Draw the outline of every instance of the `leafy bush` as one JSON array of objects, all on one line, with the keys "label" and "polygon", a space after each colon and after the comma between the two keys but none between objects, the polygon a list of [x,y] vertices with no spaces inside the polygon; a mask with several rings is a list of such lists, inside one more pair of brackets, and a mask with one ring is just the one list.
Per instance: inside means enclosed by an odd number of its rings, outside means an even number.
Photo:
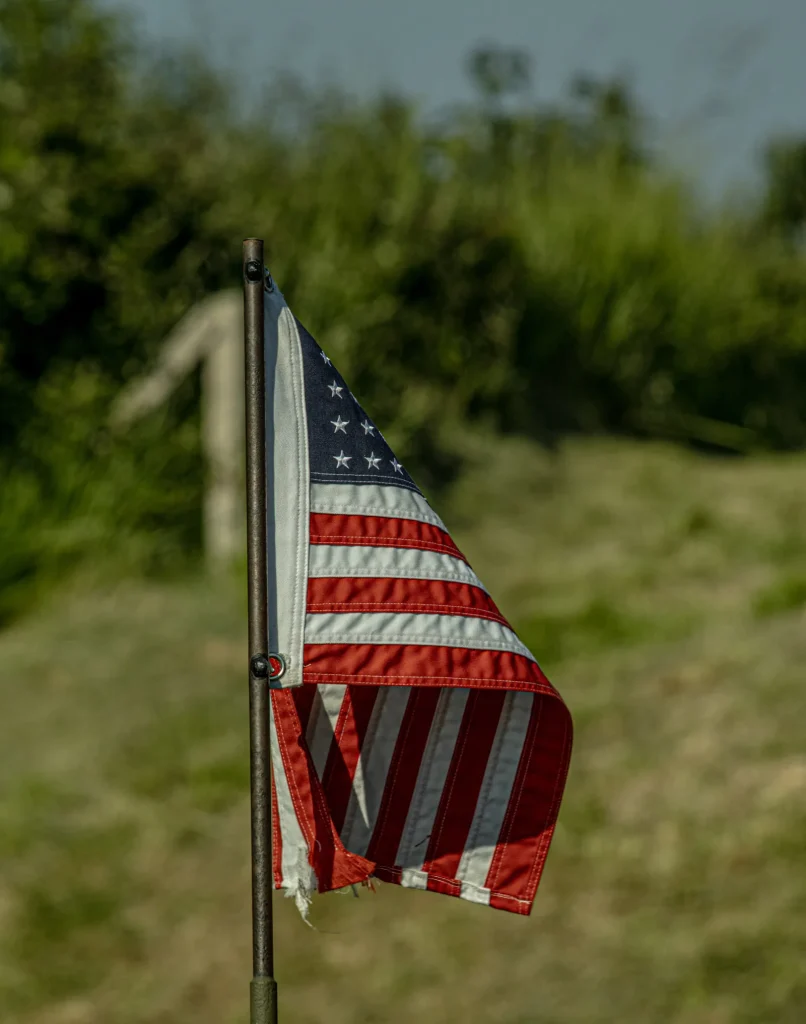
[{"label": "leafy bush", "polygon": [[781,173],[770,186],[770,198],[743,216],[703,215],[689,194],[646,160],[645,122],[623,85],[580,79],[558,109],[526,103],[522,89],[529,72],[521,54],[477,53],[469,64],[480,90],[477,102],[429,125],[402,99],[387,96],[367,105],[308,94],[292,81],[277,85],[264,117],[246,123],[229,109],[223,87],[199,60],[152,56],[135,44],[125,23],[86,0],[0,0],[0,472],[0,606],[11,609],[24,582],[113,550],[135,565],[169,566],[198,548],[203,463],[199,449],[196,381],[126,439],[110,440],[105,426],[110,401],[121,384],[149,363],[169,329],[194,301],[238,280],[240,238],[265,235],[274,272],[298,315],[313,330],[426,485],[437,486],[462,466],[457,436],[470,424],[552,440],[572,431],[617,431],[671,437],[730,450],[800,447],[806,439],[806,266],[769,211],[783,208]]}]

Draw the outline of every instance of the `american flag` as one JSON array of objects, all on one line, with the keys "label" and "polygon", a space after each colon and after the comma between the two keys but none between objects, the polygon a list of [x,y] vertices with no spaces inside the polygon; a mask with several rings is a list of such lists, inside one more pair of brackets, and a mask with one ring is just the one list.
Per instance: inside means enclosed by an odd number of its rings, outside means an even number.
[{"label": "american flag", "polygon": [[313,891],[325,892],[376,878],[522,914],[529,914],[556,822],[570,758],[571,722],[567,709],[452,540],[446,528],[324,351],[294,317],[277,289],[266,294],[266,377],[270,642],[287,667],[272,692],[273,836],[275,886],[294,896],[303,911]]}]

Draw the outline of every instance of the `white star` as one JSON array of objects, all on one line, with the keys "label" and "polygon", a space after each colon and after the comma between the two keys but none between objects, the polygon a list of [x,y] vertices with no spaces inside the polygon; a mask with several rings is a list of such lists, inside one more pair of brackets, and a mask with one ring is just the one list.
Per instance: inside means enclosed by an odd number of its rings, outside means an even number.
[{"label": "white star", "polygon": [[320,350],[320,354],[326,366],[327,365],[331,365],[331,361],[325,353],[325,352]]},{"label": "white star", "polygon": [[342,450],[338,456],[331,456],[336,460],[337,468],[343,467],[349,469],[348,463],[352,457],[350,456],[346,456]]},{"label": "white star", "polygon": [[401,472],[401,476],[403,471],[402,469],[402,465],[394,458],[390,461],[395,473]]},{"label": "white star", "polygon": [[346,434],[346,426],[351,421],[343,420],[341,419],[340,415],[337,415],[337,419],[334,421],[330,421],[333,426],[334,424],[334,433],[341,431],[341,432]]},{"label": "white star", "polygon": [[381,459],[374,456],[374,452],[371,452],[371,455],[369,457],[363,456],[368,463],[368,468],[373,468],[378,469]]},{"label": "white star", "polygon": [[360,424],[364,431],[365,435],[369,434],[374,436],[375,427],[366,420]]},{"label": "white star", "polygon": [[331,390],[331,397],[338,397],[340,400],[342,397],[341,393],[343,389],[343,387],[336,384],[335,379],[332,384],[326,386]]}]

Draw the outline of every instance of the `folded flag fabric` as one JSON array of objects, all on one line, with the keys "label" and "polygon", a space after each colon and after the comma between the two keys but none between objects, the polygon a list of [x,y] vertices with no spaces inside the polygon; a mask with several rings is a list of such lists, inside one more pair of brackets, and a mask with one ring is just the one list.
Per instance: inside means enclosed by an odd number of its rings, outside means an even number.
[{"label": "folded flag fabric", "polygon": [[269,634],[271,650],[282,655],[286,668],[272,692],[273,830],[274,880],[305,909],[311,895],[376,878],[522,914],[529,914],[556,822],[570,758],[572,723],[565,705],[501,613],[436,514],[325,353],[291,313],[277,288],[265,294]]}]

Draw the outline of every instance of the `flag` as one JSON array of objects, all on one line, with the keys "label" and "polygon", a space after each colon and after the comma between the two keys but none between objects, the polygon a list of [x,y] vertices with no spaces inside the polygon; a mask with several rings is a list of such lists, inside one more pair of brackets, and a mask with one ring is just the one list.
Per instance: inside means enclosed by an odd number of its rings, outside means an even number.
[{"label": "flag", "polygon": [[522,914],[529,914],[557,819],[570,756],[572,722],[565,706],[451,538],[445,526],[329,358],[295,318],[277,289],[265,293],[268,563],[271,650],[281,655],[286,668],[272,689],[273,880],[305,910],[312,891],[329,891],[375,878]]}]

